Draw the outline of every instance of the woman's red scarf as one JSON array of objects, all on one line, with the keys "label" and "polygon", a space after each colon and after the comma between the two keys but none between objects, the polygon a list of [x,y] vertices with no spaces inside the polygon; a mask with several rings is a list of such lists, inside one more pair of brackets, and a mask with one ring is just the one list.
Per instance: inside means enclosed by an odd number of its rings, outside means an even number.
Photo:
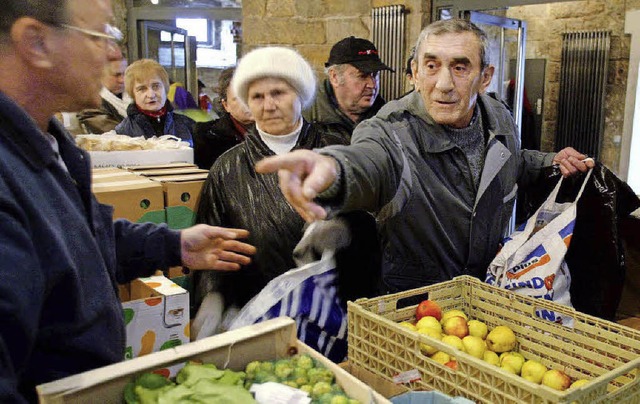
[{"label": "woman's red scarf", "polygon": [[158,120],[165,115],[166,115],[167,111],[166,106],[163,106],[160,110],[156,111],[150,111],[142,109],[136,104],[136,109],[137,107],[138,111],[147,116],[158,119]]}]

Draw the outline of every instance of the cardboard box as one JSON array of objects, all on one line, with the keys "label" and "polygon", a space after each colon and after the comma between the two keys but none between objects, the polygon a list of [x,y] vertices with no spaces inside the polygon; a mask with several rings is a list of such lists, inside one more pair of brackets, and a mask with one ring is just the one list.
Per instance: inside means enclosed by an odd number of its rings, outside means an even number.
[{"label": "cardboard box", "polygon": [[193,149],[190,148],[186,149],[165,149],[143,150],[117,151],[88,151],[91,158],[92,167],[107,167],[130,166],[175,163],[193,163]]},{"label": "cardboard box", "polygon": [[146,178],[134,175],[125,177],[112,178],[104,182],[99,181],[92,183],[92,188],[93,192],[100,203],[111,205],[114,207],[114,219],[120,218],[124,218],[134,222],[148,222],[161,223],[166,222],[166,215],[164,207],[164,195],[161,185]]},{"label": "cardboard box", "polygon": [[257,360],[263,361],[284,358],[294,353],[306,353],[324,366],[332,370],[338,382],[349,396],[367,404],[386,404],[390,402],[368,386],[297,339],[295,322],[289,318],[281,317],[197,341],[192,343],[138,358],[122,363],[112,365],[38,386],[37,390],[41,403],[122,403],[124,386],[139,374],[172,365],[179,365],[191,360],[214,364],[220,368],[228,368],[234,370],[243,370],[250,361]]},{"label": "cardboard box", "polygon": [[146,170],[136,170],[136,173],[157,182],[161,183],[164,194],[164,203],[166,214],[166,222],[171,229],[182,229],[192,226],[195,222],[195,217],[201,191],[205,181],[208,175],[208,171],[192,167],[166,167]]},{"label": "cardboard box", "polygon": [[189,295],[187,291],[163,276],[154,276],[146,278],[140,278],[130,282],[130,300],[122,302],[126,328],[126,344],[125,359],[130,359],[177,346],[190,342],[190,324]]}]

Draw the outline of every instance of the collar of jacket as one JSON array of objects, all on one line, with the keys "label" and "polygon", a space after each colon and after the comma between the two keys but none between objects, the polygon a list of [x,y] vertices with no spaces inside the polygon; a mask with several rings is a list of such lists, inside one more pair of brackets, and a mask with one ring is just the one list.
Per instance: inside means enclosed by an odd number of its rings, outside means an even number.
[{"label": "collar of jacket", "polygon": [[358,121],[354,122],[340,109],[334,90],[331,84],[329,79],[325,79],[323,86],[330,104],[338,115],[347,123],[351,126],[351,130],[359,123],[366,119],[368,119],[372,117],[384,106],[386,102],[378,92],[378,94],[372,105],[369,109],[359,116]]},{"label": "collar of jacket", "polygon": [[[426,110],[423,99],[419,92],[415,91],[395,101],[393,101],[384,106],[378,115],[384,114],[388,116],[395,112],[407,112],[419,118],[428,124],[431,128],[428,136],[421,136],[424,146],[427,151],[436,153],[445,151],[457,147],[447,134],[443,125],[436,123]],[[497,113],[488,96],[484,95],[480,95],[477,99],[485,130],[489,133],[484,133],[489,145],[494,138],[504,142],[505,134],[497,133],[498,124],[497,117]]]},{"label": "collar of jacket", "polygon": [[[128,116],[139,115],[144,115],[138,108],[136,102],[132,102],[128,105],[127,110],[127,114]],[[172,103],[167,99],[164,106],[166,109],[167,114],[173,111],[174,109]]]},{"label": "collar of jacket", "polygon": [[[4,93],[0,92],[0,135],[6,138],[13,143],[20,154],[35,170],[43,170],[46,166],[56,163],[57,160],[53,148],[33,119],[18,105]],[[51,118],[49,125],[48,132],[54,136],[59,143],[69,142],[73,142],[69,134],[63,129],[61,124],[55,118]],[[60,144],[60,150],[63,151],[63,144]]]}]

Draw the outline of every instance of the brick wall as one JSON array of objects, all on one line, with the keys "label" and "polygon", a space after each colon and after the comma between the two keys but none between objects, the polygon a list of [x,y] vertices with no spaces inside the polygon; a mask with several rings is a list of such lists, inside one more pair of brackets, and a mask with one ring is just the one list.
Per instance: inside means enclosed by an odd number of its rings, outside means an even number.
[{"label": "brick wall", "polygon": [[612,36],[606,88],[605,113],[605,125],[601,156],[601,161],[614,171],[618,170],[620,155],[620,143],[613,140],[622,135],[629,56],[630,38],[624,34],[625,11],[640,7],[640,1],[610,0],[590,0],[526,6],[510,8],[507,12],[508,17],[527,21],[527,41],[526,58],[543,58],[547,60],[542,133],[542,149],[548,151],[553,150],[556,126],[562,39],[562,33],[571,31],[610,30]]},{"label": "brick wall", "polygon": [[338,41],[351,35],[371,39],[371,8],[400,4],[405,5],[408,11],[406,18],[406,37],[408,41],[405,51],[407,55],[425,21],[430,21],[430,2],[415,0],[358,0],[354,1],[342,0],[243,0],[243,51],[246,52],[256,47],[270,45],[283,45],[295,47],[313,66],[319,79],[324,79],[324,64],[327,60],[331,47]]}]

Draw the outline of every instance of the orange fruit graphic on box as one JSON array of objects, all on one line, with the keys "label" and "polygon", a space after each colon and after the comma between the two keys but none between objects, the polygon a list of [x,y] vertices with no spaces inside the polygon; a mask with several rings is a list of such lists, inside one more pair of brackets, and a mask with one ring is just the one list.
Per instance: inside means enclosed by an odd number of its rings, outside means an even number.
[{"label": "orange fruit graphic on box", "polygon": [[141,337],[141,347],[138,356],[146,355],[146,354],[152,353],[156,338],[156,334],[153,330],[149,330]]}]

